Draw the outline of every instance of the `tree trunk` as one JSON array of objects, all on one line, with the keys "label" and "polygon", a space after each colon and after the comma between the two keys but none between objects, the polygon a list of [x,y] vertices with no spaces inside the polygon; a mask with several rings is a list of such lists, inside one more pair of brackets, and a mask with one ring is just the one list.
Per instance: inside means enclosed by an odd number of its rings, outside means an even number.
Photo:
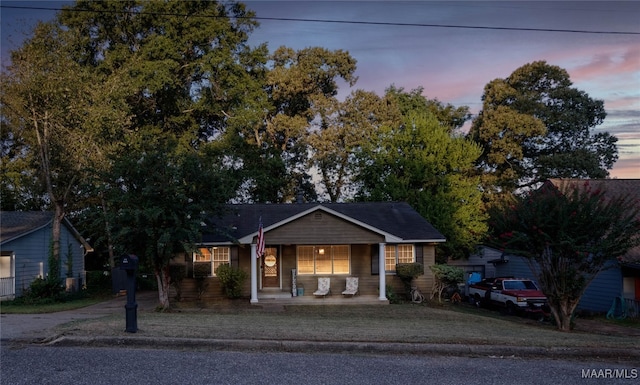
[{"label": "tree trunk", "polygon": [[[63,206],[57,202],[54,203],[55,208],[54,215],[52,221],[52,257],[56,262],[60,262],[60,249],[61,227],[61,223],[65,215]],[[60,264],[56,263],[58,266],[58,270],[54,272],[55,271],[50,271],[50,274],[56,275],[49,278],[56,279],[56,280],[60,278],[60,272],[59,270]]]},{"label": "tree trunk", "polygon": [[161,269],[156,269],[155,273],[158,285],[159,304],[158,309],[161,311],[165,311],[169,310],[170,306],[169,299],[169,287],[170,281],[168,273],[168,268],[163,268]]},{"label": "tree trunk", "polygon": [[111,227],[109,222],[106,204],[107,204],[103,194],[100,195],[101,199],[103,212],[105,224],[105,231],[107,239],[108,253],[109,261],[109,265],[111,269],[115,268],[115,258],[114,253],[113,242],[111,232]]},{"label": "tree trunk", "polygon": [[551,302],[553,301],[549,302],[550,309],[553,315],[557,325],[558,330],[568,332],[572,330],[572,316],[574,311],[577,306],[578,302],[567,299],[562,299]]}]

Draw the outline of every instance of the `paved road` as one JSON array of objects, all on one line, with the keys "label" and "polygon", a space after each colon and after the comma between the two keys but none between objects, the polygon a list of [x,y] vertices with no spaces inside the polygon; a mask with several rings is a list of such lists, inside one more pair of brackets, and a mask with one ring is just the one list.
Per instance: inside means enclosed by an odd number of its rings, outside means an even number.
[{"label": "paved road", "polygon": [[[125,326],[125,312],[126,296],[120,296],[113,299],[83,308],[67,311],[43,314],[0,314],[0,336],[3,341],[18,339],[26,341],[33,340],[33,341],[42,340],[52,337],[51,329],[58,325],[81,319],[96,318],[102,317],[106,315],[121,313],[123,316],[123,330]],[[157,292],[144,292],[136,295],[136,301],[139,311],[152,310],[157,304]]]},{"label": "paved road", "polygon": [[[439,356],[337,354],[323,353],[239,352],[160,349],[57,347],[36,346],[32,345],[16,349],[3,346],[0,352],[3,384],[153,384],[308,384],[386,384],[390,385],[427,384],[544,384],[636,384],[640,375],[637,364],[618,364],[586,361],[565,361],[546,359],[523,359],[490,357],[478,358]],[[586,374],[592,378],[587,381],[582,377]]]}]

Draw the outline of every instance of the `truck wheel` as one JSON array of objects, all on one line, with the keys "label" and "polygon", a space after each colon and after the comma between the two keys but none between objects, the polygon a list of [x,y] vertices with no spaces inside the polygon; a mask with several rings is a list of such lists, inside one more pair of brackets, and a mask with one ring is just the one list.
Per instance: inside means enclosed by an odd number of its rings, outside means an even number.
[{"label": "truck wheel", "polygon": [[507,302],[505,311],[507,315],[516,315],[518,310],[516,305],[511,302]]},{"label": "truck wheel", "polygon": [[481,297],[477,294],[475,294],[475,296],[473,298],[475,306],[478,308],[482,307],[482,302]]}]

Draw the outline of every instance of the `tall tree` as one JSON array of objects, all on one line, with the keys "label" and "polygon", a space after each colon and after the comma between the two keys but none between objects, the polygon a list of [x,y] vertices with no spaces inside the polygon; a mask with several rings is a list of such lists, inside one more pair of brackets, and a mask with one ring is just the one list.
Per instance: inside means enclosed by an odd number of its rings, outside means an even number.
[{"label": "tall tree", "polygon": [[[140,194],[137,198],[127,194],[129,203],[146,196],[153,206],[139,215],[147,218],[151,227],[144,249],[136,248],[140,255],[149,257],[158,277],[160,306],[168,307],[165,269],[170,253],[181,249],[167,228],[148,218],[164,218],[160,224],[176,227],[175,236],[185,236],[184,242],[190,243],[192,222],[173,212],[175,207],[154,199],[158,194],[173,193],[189,196],[182,185],[175,186],[175,192],[160,182],[178,183],[181,177],[196,186],[198,181],[184,177],[183,157],[217,155],[208,163],[226,185],[216,189],[236,188],[241,164],[232,152],[217,158],[221,148],[235,142],[240,122],[253,117],[265,98],[263,89],[267,54],[266,45],[252,48],[247,45],[248,36],[257,25],[252,13],[242,4],[234,2],[194,1],[119,1],[97,2],[81,0],[63,12],[58,20],[64,27],[82,37],[74,52],[74,59],[83,69],[110,76],[120,72],[128,85],[127,92],[122,97],[132,118],[127,127],[114,126],[112,134],[114,146],[109,153],[110,164],[116,168],[102,174],[110,175],[112,179],[102,180],[102,190],[113,191],[115,181],[121,180],[136,186],[144,185],[144,190],[119,186],[125,191]],[[105,194],[98,204],[104,213],[105,227],[118,230],[132,222],[119,211],[112,211],[124,204],[117,196]],[[156,184],[152,177],[123,166],[138,167],[131,162],[137,155],[141,168],[147,158],[156,157],[157,164],[167,166],[166,175],[148,165],[147,172],[158,172]],[[144,138],[168,151],[165,158],[140,143]],[[206,194],[202,188],[199,192],[213,200],[210,205],[226,202],[230,197],[225,194]],[[121,245],[129,245],[117,230],[113,238]],[[123,148],[148,153],[148,157],[123,152]],[[186,216],[198,217],[185,207]],[[232,174],[236,179],[221,178]],[[113,171],[122,173],[120,178]]]},{"label": "tall tree", "polygon": [[161,310],[169,310],[169,263],[178,254],[193,252],[201,236],[202,225],[212,213],[221,213],[224,205],[235,193],[237,179],[230,177],[231,173],[222,164],[225,160],[206,154],[199,154],[194,151],[186,152],[180,149],[176,140],[167,140],[151,133],[144,133],[124,147],[113,159],[113,168],[109,170],[110,183],[105,185],[105,194],[111,206],[108,217],[113,226],[114,240],[121,252],[137,254],[154,271],[158,284],[159,306]]},{"label": "tall tree", "polygon": [[[260,124],[252,125],[251,135],[243,136],[255,138],[259,156],[252,158],[261,162],[248,164],[254,175],[253,195],[260,201],[273,202],[286,202],[302,192],[309,199],[315,199],[315,189],[308,167],[309,136],[313,122],[323,110],[335,100],[338,89],[337,80],[342,79],[352,86],[357,80],[355,76],[356,62],[347,52],[340,50],[332,51],[317,47],[307,48],[297,51],[290,48],[280,47],[270,56],[269,69],[266,79],[266,89],[270,106],[265,111]],[[265,172],[271,177],[265,177]],[[268,170],[265,166],[273,167]]]},{"label": "tall tree", "polygon": [[[101,150],[97,133],[112,122],[112,118],[127,120],[121,114],[99,106],[112,95],[111,89],[99,89],[101,85],[109,84],[106,78],[86,70],[74,60],[74,47],[78,37],[75,33],[60,28],[54,23],[37,25],[32,37],[22,47],[11,54],[11,63],[2,74],[2,88],[1,95],[3,129],[7,129],[4,144],[13,149],[3,153],[3,157],[15,165],[19,163],[25,167],[18,175],[9,173],[7,180],[17,182],[11,188],[20,188],[19,177],[32,184],[33,190],[25,194],[29,198],[44,196],[44,206],[54,211],[52,256],[56,261],[60,258],[60,225],[68,210],[73,204],[79,180],[85,178]],[[34,175],[38,175],[38,182],[34,184]],[[3,173],[12,169],[3,167]]]},{"label": "tall tree", "polygon": [[585,290],[598,273],[608,267],[607,263],[623,255],[630,249],[640,244],[640,207],[634,197],[591,186],[589,180],[579,184],[570,182],[559,188],[548,182],[543,187],[516,198],[514,202],[493,207],[491,211],[491,224],[492,242],[507,252],[526,257],[546,296],[559,330],[570,331],[573,314]]},{"label": "tall tree", "polygon": [[617,158],[616,138],[606,132],[594,133],[593,129],[602,123],[606,115],[602,101],[590,98],[588,94],[573,87],[567,71],[557,66],[550,65],[543,61],[537,61],[518,68],[507,79],[496,79],[486,85],[483,97],[483,109],[473,123],[469,137],[480,144],[484,151],[478,162],[478,168],[483,177],[483,184],[487,201],[495,201],[505,194],[512,194],[518,189],[537,185],[546,179],[559,177],[570,178],[602,178],[607,176]]},{"label": "tall tree", "polygon": [[341,102],[334,98],[328,99],[326,103],[315,106],[318,113],[317,125],[310,133],[308,139],[310,155],[309,165],[317,170],[320,176],[319,183],[331,202],[335,202],[352,198],[356,188],[353,178],[357,173],[357,154],[361,152],[364,146],[373,139],[382,126],[388,126],[400,119],[400,115],[396,105],[386,98],[381,98],[374,93],[357,90]]},{"label": "tall tree", "polygon": [[481,196],[477,186],[479,181],[472,174],[474,163],[481,153],[479,146],[459,135],[452,135],[449,128],[442,125],[434,116],[421,113],[410,113],[404,116],[401,125],[385,126],[364,150],[359,159],[359,173],[356,179],[359,184],[357,199],[375,201],[406,201],[445,235],[447,242],[441,249],[443,260],[449,257],[458,258],[469,254],[486,232],[485,216],[481,203]]}]

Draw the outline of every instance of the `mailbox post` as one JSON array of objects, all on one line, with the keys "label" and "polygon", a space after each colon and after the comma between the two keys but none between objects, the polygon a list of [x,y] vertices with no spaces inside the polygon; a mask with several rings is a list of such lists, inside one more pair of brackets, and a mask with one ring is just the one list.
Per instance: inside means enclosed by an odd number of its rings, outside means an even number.
[{"label": "mailbox post", "polygon": [[138,306],[135,299],[136,281],[136,272],[138,268],[138,257],[132,254],[125,254],[121,256],[120,267],[127,272],[127,282],[126,286],[127,296],[127,302],[125,306],[126,312],[126,332],[135,333],[137,332],[137,308]]}]

